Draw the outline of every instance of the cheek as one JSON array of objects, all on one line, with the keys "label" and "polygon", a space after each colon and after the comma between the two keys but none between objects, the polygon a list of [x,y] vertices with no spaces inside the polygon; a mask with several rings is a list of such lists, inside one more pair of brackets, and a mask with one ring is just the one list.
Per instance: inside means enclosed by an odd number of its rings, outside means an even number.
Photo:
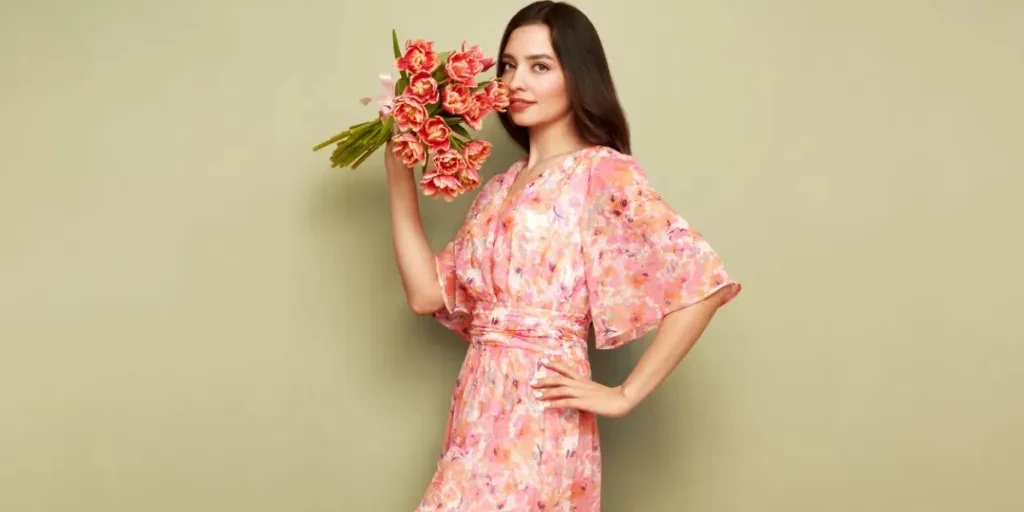
[{"label": "cheek", "polygon": [[545,77],[537,82],[534,87],[534,93],[537,100],[544,103],[546,109],[561,109],[568,105],[568,96],[563,79],[554,77],[550,78]]}]

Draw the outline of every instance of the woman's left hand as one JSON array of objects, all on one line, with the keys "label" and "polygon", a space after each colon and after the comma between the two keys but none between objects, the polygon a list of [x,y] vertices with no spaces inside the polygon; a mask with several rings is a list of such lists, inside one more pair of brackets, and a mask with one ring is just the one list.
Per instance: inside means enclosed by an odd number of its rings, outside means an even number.
[{"label": "woman's left hand", "polygon": [[555,374],[536,379],[531,383],[538,399],[542,401],[545,407],[556,408],[573,408],[608,417],[624,417],[634,406],[626,396],[621,385],[613,388],[599,384],[558,362],[544,361],[543,366],[555,372]]}]

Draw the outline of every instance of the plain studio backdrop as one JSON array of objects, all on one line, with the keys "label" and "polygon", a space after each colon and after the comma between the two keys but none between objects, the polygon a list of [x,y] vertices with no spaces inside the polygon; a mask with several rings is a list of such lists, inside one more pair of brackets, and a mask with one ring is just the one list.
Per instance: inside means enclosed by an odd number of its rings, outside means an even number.
[{"label": "plain studio backdrop", "polygon": [[[374,114],[356,100],[379,92],[378,74],[392,69],[391,36],[433,38],[442,51],[469,41],[493,55],[506,22],[527,0],[469,3],[227,0],[138,2],[47,0],[5,4],[0,26],[0,508],[10,512],[368,512],[413,510],[435,468],[451,389],[466,347],[455,335],[407,310],[392,253],[382,158],[356,171],[333,169],[313,145]],[[611,512],[1023,511],[1024,362],[1021,191],[1024,186],[1024,3],[1009,1],[764,1],[694,2],[580,0],[601,33],[633,132],[636,152],[656,187],[718,250],[746,292],[721,312],[694,351],[654,395],[626,419],[601,421],[605,449],[604,510]],[[435,250],[452,237],[475,192],[452,203],[422,199],[424,222]],[[650,341],[648,337],[622,350],[593,354],[597,381],[618,384]],[[481,134],[497,143],[484,177],[503,171],[519,154],[491,116]]]}]

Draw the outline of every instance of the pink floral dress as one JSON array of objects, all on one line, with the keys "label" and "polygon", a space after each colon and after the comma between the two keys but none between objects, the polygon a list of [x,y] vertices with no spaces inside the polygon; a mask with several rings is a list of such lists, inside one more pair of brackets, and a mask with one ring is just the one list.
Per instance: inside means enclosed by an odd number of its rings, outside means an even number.
[{"label": "pink floral dress", "polygon": [[595,415],[577,410],[545,409],[534,395],[529,381],[543,373],[540,361],[546,355],[589,377],[587,338],[592,324],[597,349],[616,348],[653,330],[665,314],[693,304],[727,286],[730,300],[740,291],[740,285],[730,279],[715,251],[653,189],[635,158],[601,146],[580,150],[535,178],[503,208],[508,190],[525,163],[525,158],[487,182],[478,193],[458,234],[435,258],[446,306],[434,318],[469,342],[468,351],[454,388],[447,428],[437,469],[417,510],[474,512],[567,511],[596,512],[600,510],[601,456]]}]

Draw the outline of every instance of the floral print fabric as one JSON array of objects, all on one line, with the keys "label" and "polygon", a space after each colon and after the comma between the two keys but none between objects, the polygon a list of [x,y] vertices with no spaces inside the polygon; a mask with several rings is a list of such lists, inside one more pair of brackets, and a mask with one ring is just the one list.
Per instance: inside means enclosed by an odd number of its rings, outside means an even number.
[{"label": "floral print fabric", "polygon": [[533,179],[514,197],[505,197],[526,160],[520,160],[482,186],[458,234],[435,258],[445,306],[433,316],[470,344],[453,393],[446,434],[436,472],[417,511],[600,511],[601,459],[596,419],[591,413],[562,409],[546,409],[534,395],[529,381],[544,374],[541,358],[553,358],[589,377],[587,337],[592,324],[597,349],[617,348],[650,332],[666,314],[698,302],[722,288],[730,288],[724,300],[729,303],[742,288],[730,278],[716,252],[652,187],[636,158],[599,145],[578,151]]}]

